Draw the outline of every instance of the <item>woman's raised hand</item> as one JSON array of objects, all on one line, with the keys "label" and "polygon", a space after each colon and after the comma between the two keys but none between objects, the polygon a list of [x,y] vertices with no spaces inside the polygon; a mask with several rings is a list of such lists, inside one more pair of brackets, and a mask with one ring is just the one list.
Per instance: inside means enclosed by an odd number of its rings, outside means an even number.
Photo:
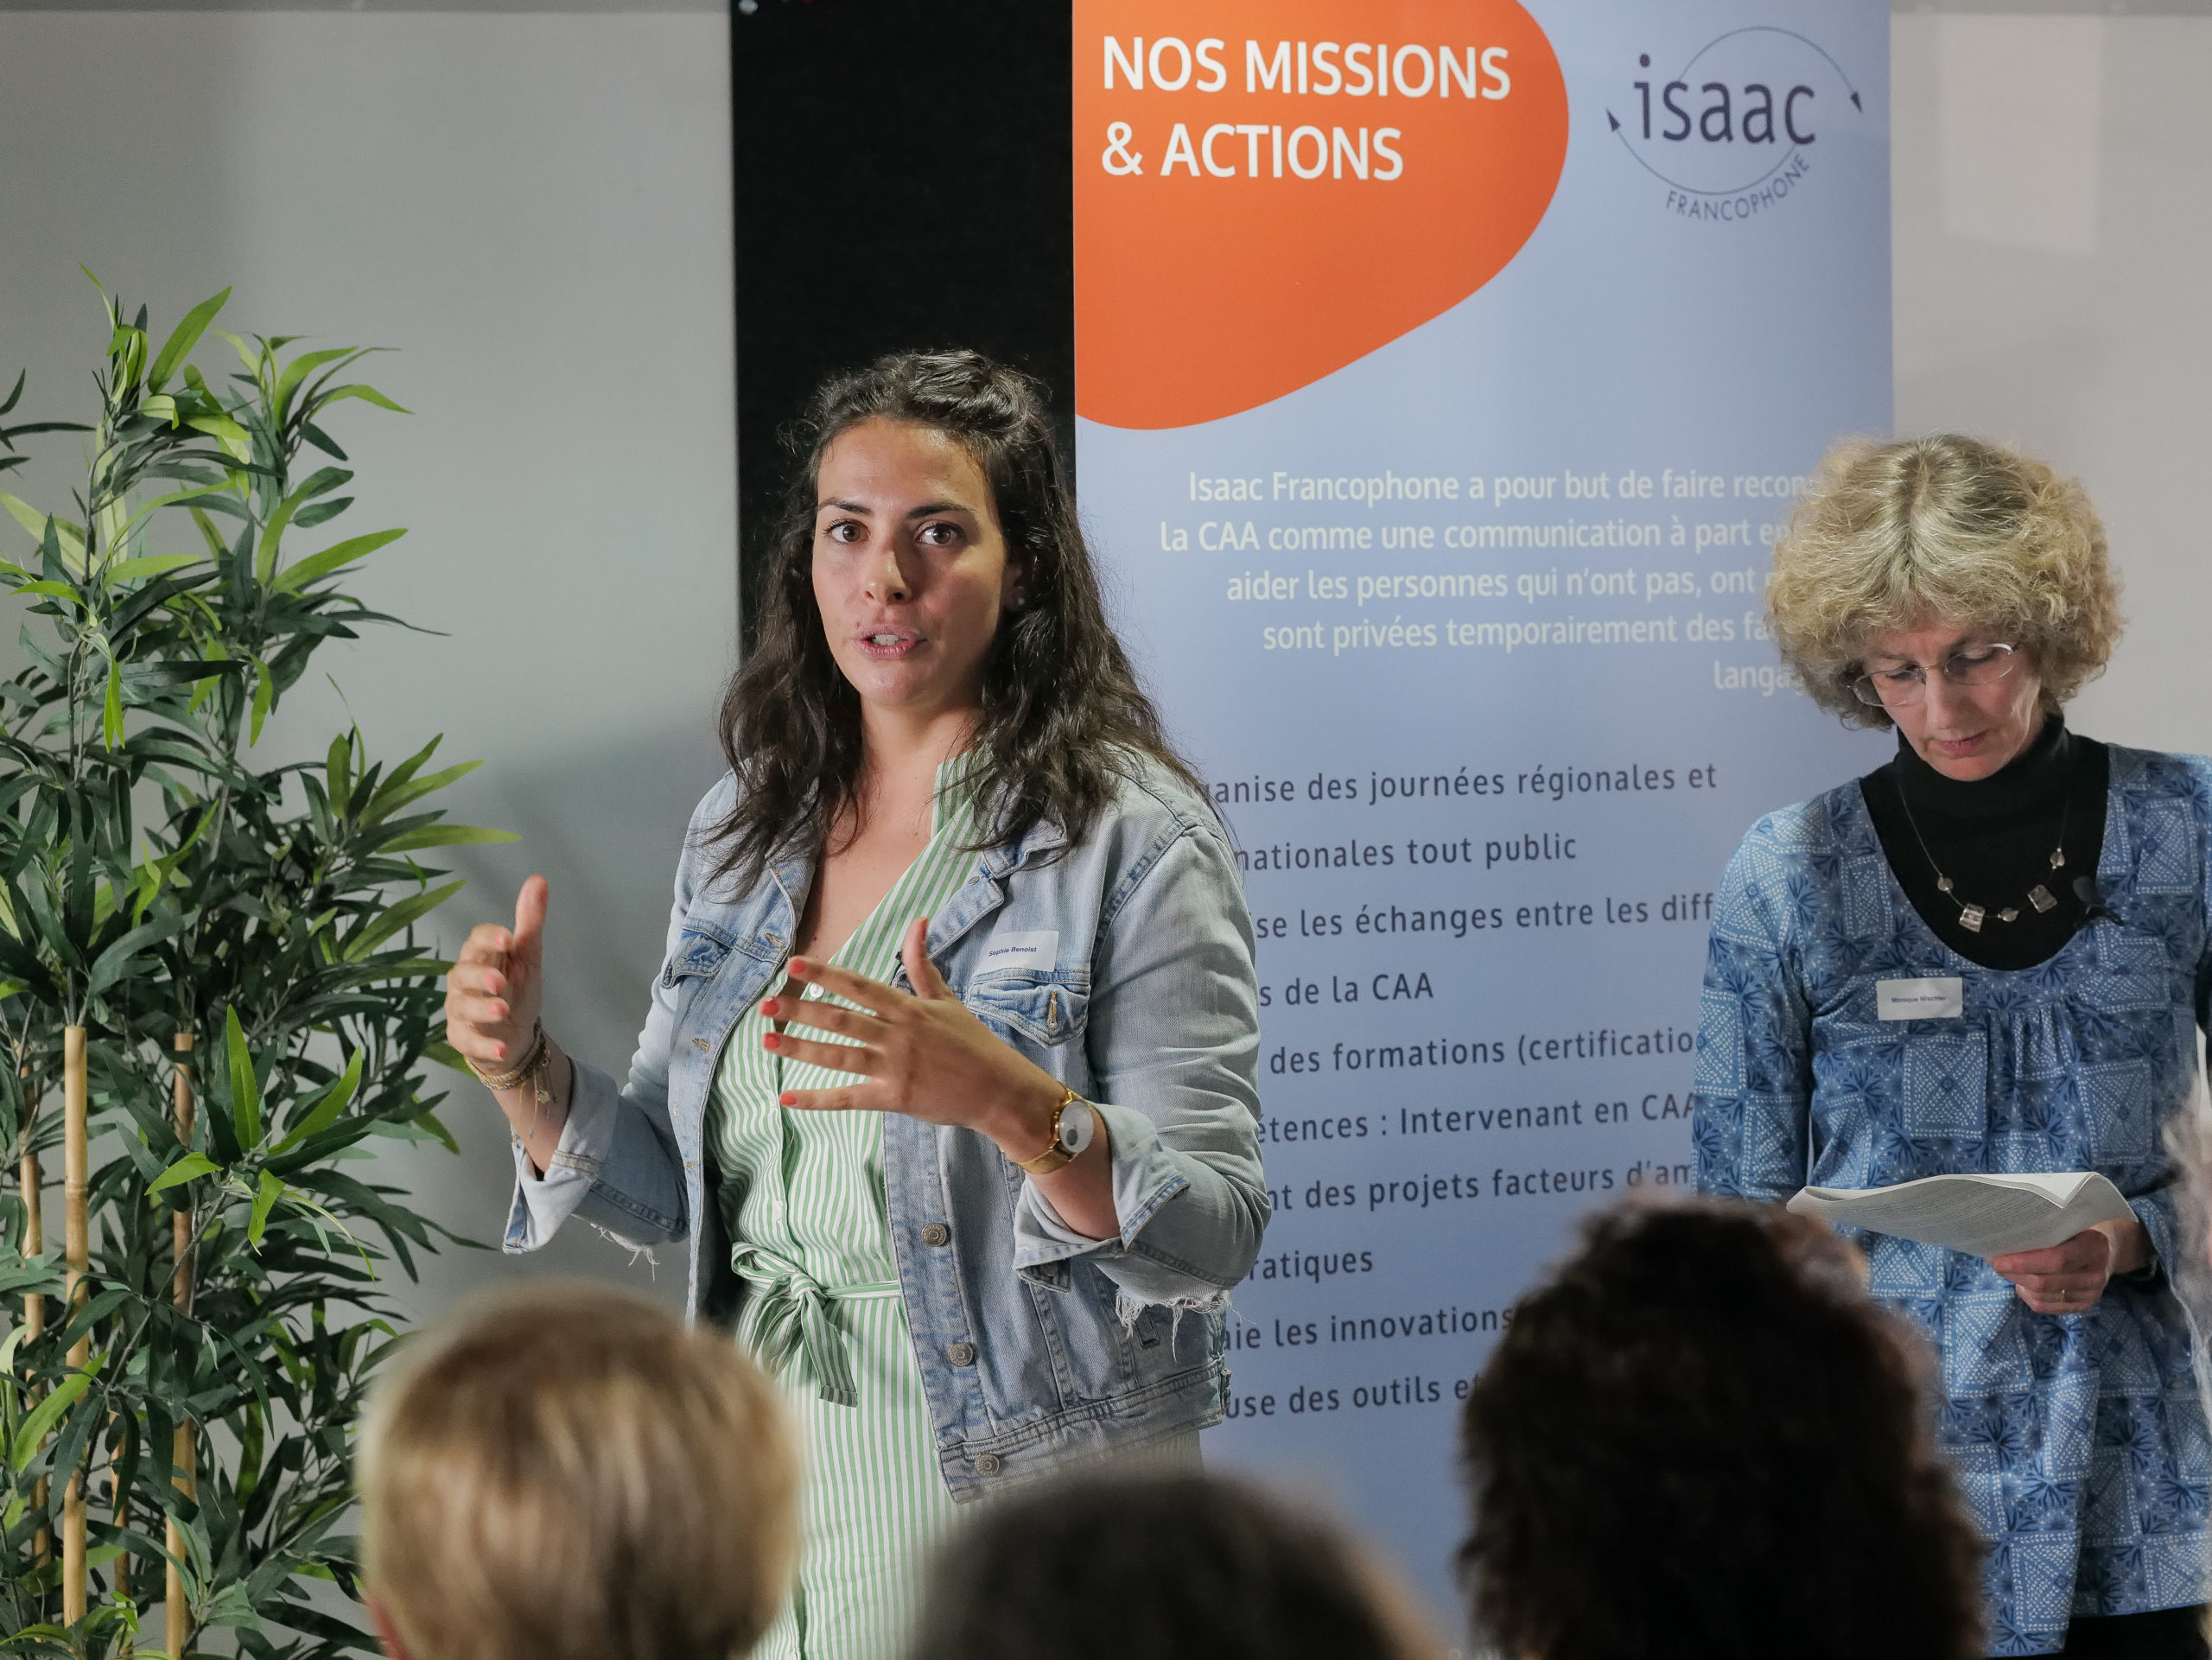
[{"label": "woman's raised hand", "polygon": [[489,1072],[512,1069],[527,1049],[542,1007],[543,932],[550,890],[544,877],[533,874],[519,889],[512,929],[486,923],[472,929],[448,976],[446,1006],[448,1040],[462,1055]]},{"label": "woman's raised hand", "polygon": [[909,928],[901,951],[912,995],[814,959],[793,959],[788,969],[791,981],[817,985],[858,1008],[780,992],[763,1002],[762,1013],[773,1021],[839,1035],[853,1041],[827,1042],[772,1031],[763,1044],[779,1056],[855,1076],[845,1087],[784,1092],[779,1103],[787,1108],[896,1111],[933,1123],[962,1125],[989,1135],[1016,1158],[1033,1157],[1052,1144],[1051,1112],[1064,1093],[1057,1080],[997,1037],[954,996],[925,952],[927,919],[918,919]]}]

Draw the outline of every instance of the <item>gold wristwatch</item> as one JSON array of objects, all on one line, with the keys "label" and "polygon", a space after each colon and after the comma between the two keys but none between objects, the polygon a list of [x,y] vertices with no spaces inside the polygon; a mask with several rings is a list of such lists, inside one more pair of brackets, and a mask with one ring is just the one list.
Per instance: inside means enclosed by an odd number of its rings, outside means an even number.
[{"label": "gold wristwatch", "polygon": [[1033,1175],[1046,1174],[1068,1165],[1089,1147],[1097,1129],[1097,1117],[1090,1103],[1082,1099],[1072,1087],[1065,1087],[1062,1098],[1052,1112],[1053,1140],[1045,1151],[1033,1158],[1014,1161],[1018,1167]]}]

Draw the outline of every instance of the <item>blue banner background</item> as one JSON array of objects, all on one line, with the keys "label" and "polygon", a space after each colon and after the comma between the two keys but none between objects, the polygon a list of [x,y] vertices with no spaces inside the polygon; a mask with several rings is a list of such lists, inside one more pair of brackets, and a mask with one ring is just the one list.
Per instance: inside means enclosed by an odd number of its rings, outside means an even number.
[{"label": "blue banner background", "polygon": [[[1757,815],[1878,764],[1888,741],[1846,732],[1777,678],[1756,619],[1786,495],[1745,493],[1738,479],[1802,480],[1837,437],[1887,432],[1891,418],[1886,0],[1673,5],[1530,1],[1567,73],[1572,135],[1560,190],[1533,239],[1497,278],[1444,315],[1288,398],[1205,426],[1149,433],[1078,424],[1082,508],[1108,566],[1120,626],[1243,848],[1263,985],[1264,1152],[1277,1206],[1260,1272],[1235,1293],[1234,1417],[1207,1438],[1209,1459],[1322,1491],[1394,1546],[1440,1609],[1451,1606],[1446,1562],[1465,1525],[1453,1456],[1457,1406],[1510,1307],[1592,1204],[1675,1187],[1690,1172],[1685,1103],[1710,896],[1728,853]],[[1696,115],[1700,76],[1818,85],[1816,138],[1785,155],[1783,188],[1743,204],[1741,150],[1664,137],[1663,80],[1695,60],[1682,102]],[[1573,620],[1660,623],[1658,643],[1453,646],[1445,627]],[[1657,545],[1446,548],[1488,527],[1613,521],[1656,527]],[[1457,501],[1284,500],[1274,477],[1458,479]],[[1493,574],[1503,597],[1357,599],[1360,577]],[[1367,549],[1270,550],[1287,532],[1365,526]],[[1193,478],[1261,480],[1259,501],[1195,501]],[[1236,582],[1261,574],[1293,582],[1296,598],[1231,599]],[[1548,499],[1494,500],[1498,477],[1553,480]],[[1719,478],[1719,495],[1668,495],[1670,474]],[[1320,646],[1269,650],[1266,630],[1312,628]],[[1399,931],[1393,910],[1446,914],[1444,931]],[[1436,627],[1438,644],[1389,644],[1391,625]],[[1599,499],[1566,498],[1567,474],[1607,481]],[[1645,141],[1640,79],[1653,82],[1655,135]],[[1652,494],[1621,499],[1623,474],[1649,478]],[[1384,643],[1345,643],[1363,623]]]}]

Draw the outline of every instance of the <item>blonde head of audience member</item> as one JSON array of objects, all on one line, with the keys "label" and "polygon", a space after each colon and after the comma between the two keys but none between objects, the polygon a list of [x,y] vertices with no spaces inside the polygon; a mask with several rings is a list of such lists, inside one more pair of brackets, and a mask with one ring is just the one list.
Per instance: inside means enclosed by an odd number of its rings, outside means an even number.
[{"label": "blonde head of audience member", "polygon": [[577,1282],[541,1282],[467,1309],[414,1345],[371,1405],[359,1456],[365,1577],[371,1611],[394,1660],[722,1660],[750,1650],[785,1595],[794,1549],[797,1465],[770,1385],[727,1339],[685,1329],[671,1313],[638,1297]]}]

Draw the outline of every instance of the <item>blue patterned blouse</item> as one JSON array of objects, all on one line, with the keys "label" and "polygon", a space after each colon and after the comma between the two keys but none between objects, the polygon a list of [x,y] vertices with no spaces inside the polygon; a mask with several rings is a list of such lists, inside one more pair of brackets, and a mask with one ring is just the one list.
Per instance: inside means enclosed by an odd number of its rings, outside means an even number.
[{"label": "blue patterned blouse", "polygon": [[[2101,1171],[2128,1196],[2162,1262],[2178,1249],[2176,1200],[2161,1129],[2189,1103],[2212,976],[2207,867],[2212,836],[2212,762],[2113,747],[2098,882],[2107,911],[2043,964],[2013,972],[1982,969],[1944,946],[1914,910],[1891,874],[1856,782],[1764,817],[1732,859],[1716,902],[1699,1032],[1694,1132],[1702,1190],[1780,1201],[1807,1183],[1857,1188],[1955,1172]],[[1875,1295],[1916,1321],[1941,1354],[1939,1438],[1992,1549],[1985,1569],[1992,1654],[2055,1652],[2071,1618],[2142,1612],[2204,1600],[2212,1460],[2187,1320],[2164,1280],[2114,1281],[2089,1313],[2037,1316],[1981,1258],[1883,1236],[1863,1235]],[[1879,981],[1953,976],[1962,982],[1963,1018],[1882,1021],[1877,1013]]]}]

